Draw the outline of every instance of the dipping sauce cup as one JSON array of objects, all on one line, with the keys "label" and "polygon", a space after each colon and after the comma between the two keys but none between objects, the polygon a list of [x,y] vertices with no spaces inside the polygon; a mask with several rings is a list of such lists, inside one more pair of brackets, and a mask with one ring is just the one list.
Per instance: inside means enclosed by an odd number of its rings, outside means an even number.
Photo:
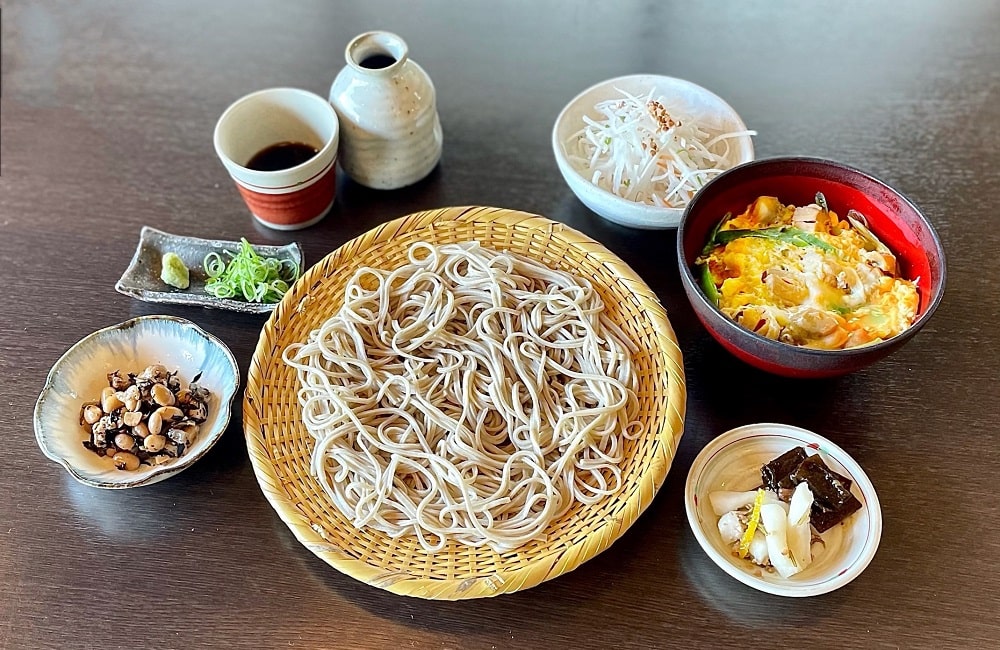
[{"label": "dipping sauce cup", "polygon": [[[267,227],[282,230],[293,230],[307,227],[321,220],[333,205],[335,191],[335,171],[339,139],[339,123],[336,113],[326,99],[308,91],[291,88],[272,88],[251,93],[234,102],[220,117],[214,131],[214,144],[216,151],[254,217]],[[304,156],[288,158],[290,166],[275,169],[275,149],[305,149],[308,153]],[[262,152],[272,153],[269,165],[265,168],[250,163],[256,159],[260,161]],[[278,167],[280,167],[281,151],[277,151]]]}]

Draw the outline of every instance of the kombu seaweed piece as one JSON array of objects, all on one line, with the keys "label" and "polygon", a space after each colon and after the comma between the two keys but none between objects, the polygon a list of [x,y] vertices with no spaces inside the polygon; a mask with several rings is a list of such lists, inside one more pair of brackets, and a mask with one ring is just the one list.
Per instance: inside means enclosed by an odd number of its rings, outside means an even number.
[{"label": "kombu seaweed piece", "polygon": [[796,447],[769,462],[761,467],[762,484],[765,489],[778,492],[782,489],[793,489],[799,481],[793,481],[792,474],[808,457],[804,447]]},{"label": "kombu seaweed piece", "polygon": [[792,473],[790,478],[795,484],[806,482],[813,494],[813,501],[810,522],[817,532],[821,533],[831,528],[862,507],[861,503],[850,491],[850,481],[831,470],[817,454],[804,460]]}]

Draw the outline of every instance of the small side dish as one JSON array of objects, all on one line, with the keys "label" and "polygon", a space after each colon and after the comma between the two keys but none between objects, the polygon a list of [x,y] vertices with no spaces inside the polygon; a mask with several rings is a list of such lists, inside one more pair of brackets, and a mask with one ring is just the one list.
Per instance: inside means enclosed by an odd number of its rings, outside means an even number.
[{"label": "small side dish", "polygon": [[696,264],[704,293],[727,317],[757,334],[792,345],[824,349],[850,348],[884,341],[905,331],[917,318],[919,295],[916,282],[901,277],[895,254],[867,227],[867,221],[861,213],[850,208],[843,220],[829,207],[823,193],[816,193],[814,203],[802,206],[783,204],[775,196],[760,196],[735,218],[729,213],[715,225]]},{"label": "small side dish", "polygon": [[732,139],[757,133],[749,130],[720,132],[686,111],[673,108],[675,101],[651,87],[639,95],[615,87],[616,96],[596,103],[592,110],[601,117],[582,116],[581,128],[563,142],[570,161],[591,183],[625,199],[660,207],[683,208],[709,179],[732,166]]},{"label": "small side dish", "polygon": [[851,480],[831,470],[818,454],[810,456],[800,445],[761,466],[762,485],[755,490],[738,492],[720,490],[708,494],[713,510],[719,516],[718,527],[722,540],[728,543],[737,557],[750,559],[757,565],[778,572],[784,579],[803,571],[825,547],[824,533],[862,508],[862,504],[850,491]]},{"label": "small side dish", "polygon": [[84,403],[81,409],[81,422],[90,437],[83,442],[84,447],[100,455],[111,457],[118,470],[136,471],[141,464],[159,465],[181,456],[192,443],[209,414],[208,403],[210,392],[197,384],[200,373],[185,388],[176,370],[170,373],[161,363],[148,366],[137,374],[115,370],[107,375],[108,385],[103,389],[99,400]]},{"label": "small side dish", "polygon": [[138,317],[94,332],[74,344],[53,364],[34,408],[34,428],[37,442],[44,455],[64,467],[74,479],[91,486],[110,490],[150,485],[183,471],[204,456],[222,436],[230,420],[231,404],[240,383],[237,361],[222,341],[188,320],[164,315]]},{"label": "small side dish", "polygon": [[753,134],[732,107],[714,93],[689,81],[668,76],[640,74],[614,78],[595,84],[570,100],[557,117],[550,139],[554,157],[564,181],[583,204],[605,219],[627,227],[647,229],[677,228],[687,204],[701,189],[722,172],[754,159]]},{"label": "small side dish", "polygon": [[[283,246],[257,245],[242,241],[211,240],[171,234],[143,226],[136,251],[128,267],[116,284],[116,291],[137,299],[149,302],[191,305],[249,313],[266,313],[271,311],[303,267],[303,255],[299,245],[294,243]],[[188,286],[183,289],[184,279],[177,264],[189,269]]]},{"label": "small side dish", "polygon": [[693,534],[711,560],[730,576],[751,587],[772,594],[795,597],[814,596],[842,587],[861,574],[874,557],[881,537],[882,515],[874,487],[862,468],[840,447],[813,432],[783,424],[762,422],[733,429],[708,442],[692,463],[685,487],[685,508]]}]

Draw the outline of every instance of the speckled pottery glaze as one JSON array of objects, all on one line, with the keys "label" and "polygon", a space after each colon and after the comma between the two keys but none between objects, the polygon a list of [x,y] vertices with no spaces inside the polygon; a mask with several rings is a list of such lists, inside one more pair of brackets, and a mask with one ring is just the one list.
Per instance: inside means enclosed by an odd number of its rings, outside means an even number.
[{"label": "speckled pottery glaze", "polygon": [[[232,298],[218,298],[205,292],[205,288],[208,278],[203,265],[206,255],[216,253],[228,260],[226,252],[234,253],[239,250],[241,243],[236,241],[213,240],[167,233],[145,225],[141,230],[138,246],[129,265],[114,287],[118,292],[146,302],[189,305],[256,314],[267,313],[274,310],[276,303],[249,302]],[[182,290],[167,285],[161,280],[162,257],[169,252],[177,254],[190,270],[190,287]],[[292,243],[284,246],[250,245],[259,255],[291,262],[301,271],[303,267],[303,253],[298,243]]]},{"label": "speckled pottery glaze", "polygon": [[[151,485],[179,473],[205,455],[222,435],[230,420],[231,404],[239,385],[239,368],[231,352],[219,339],[186,319],[157,315],[136,318],[92,333],[71,347],[53,366],[37,401],[34,413],[34,428],[38,445],[47,457],[63,466],[76,480],[93,487],[117,489]],[[80,421],[81,404],[96,399],[107,384],[107,374],[115,370],[137,372],[154,363],[159,363],[176,372],[186,386],[200,373],[199,384],[210,391],[208,419],[203,423],[195,441],[181,457],[156,467],[143,465],[136,471],[117,470],[110,458],[100,456],[82,446],[88,435]]]},{"label": "speckled pottery glaze", "polygon": [[[382,30],[359,35],[348,44],[345,54],[347,64],[336,77],[331,87],[329,101],[336,111],[340,122],[341,134],[339,158],[343,169],[356,182],[374,189],[394,189],[413,184],[428,175],[441,158],[443,136],[436,108],[435,90],[430,78],[420,66],[409,58],[407,45],[399,36]],[[366,67],[362,64],[373,57],[392,62],[382,67]]]}]

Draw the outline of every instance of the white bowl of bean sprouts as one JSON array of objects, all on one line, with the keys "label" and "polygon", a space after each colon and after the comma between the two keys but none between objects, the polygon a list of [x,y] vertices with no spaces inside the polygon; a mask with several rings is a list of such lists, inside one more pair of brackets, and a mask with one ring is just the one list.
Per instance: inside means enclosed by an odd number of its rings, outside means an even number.
[{"label": "white bowl of bean sprouts", "polygon": [[691,82],[667,76],[642,74],[615,78],[594,85],[573,98],[559,114],[552,132],[552,145],[558,168],[572,191],[587,207],[609,221],[632,228],[661,229],[678,227],[685,206],[705,184],[724,171],[754,159],[752,135],[736,111],[717,95]]}]

